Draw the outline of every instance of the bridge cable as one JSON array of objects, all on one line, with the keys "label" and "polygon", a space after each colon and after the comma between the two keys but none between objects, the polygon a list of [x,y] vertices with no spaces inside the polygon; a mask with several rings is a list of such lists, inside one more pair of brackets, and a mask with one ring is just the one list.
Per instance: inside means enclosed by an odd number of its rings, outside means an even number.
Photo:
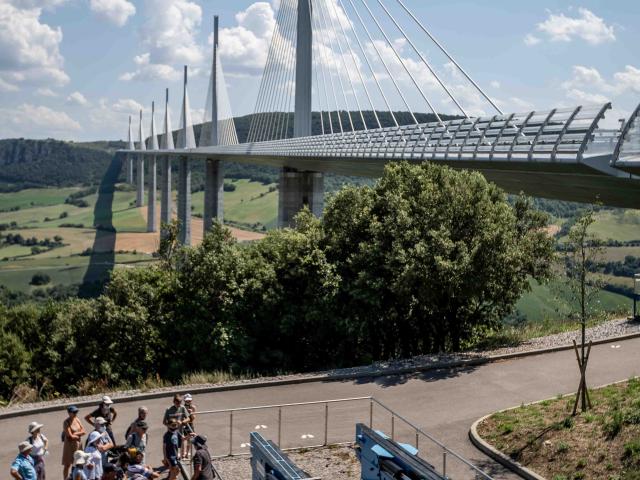
[{"label": "bridge cable", "polygon": [[[314,75],[315,81],[315,89],[313,97],[317,103],[319,114],[320,119],[321,135],[325,135],[324,119],[323,115],[323,111],[321,101],[321,96],[319,80],[318,72],[318,68],[313,68]],[[315,59],[315,54],[314,57]]]},{"label": "bridge cable", "polygon": [[[274,110],[277,100],[273,97],[277,94],[277,90],[283,70],[281,61],[283,56],[282,52],[284,43],[286,24],[286,16],[284,21],[279,24],[272,40],[276,46],[274,49],[274,73],[271,73],[267,89],[267,98],[264,118],[258,135],[259,141],[265,141],[269,140],[269,132],[273,122]],[[287,13],[287,7],[286,2],[282,1],[281,6]]]},{"label": "bridge cable", "polygon": [[432,41],[472,84],[491,105],[500,115],[505,115],[502,111],[492,100],[470,76],[447,51],[444,47],[431,33],[415,16],[405,5],[402,0],[396,0],[400,5],[415,22]]},{"label": "bridge cable", "polygon": [[[335,90],[335,85],[333,81],[333,77],[331,69],[329,65],[328,59],[324,53],[323,44],[319,44],[319,49],[321,56],[321,65],[325,62],[326,67],[327,65],[329,81],[334,102],[336,108],[336,112],[340,131],[341,134],[344,134],[344,131],[342,121],[340,114],[340,109]],[[318,28],[318,32],[321,28],[320,21],[320,16],[317,16],[316,24]],[[331,110],[330,113],[331,116]]]},{"label": "bridge cable", "polygon": [[[435,115],[439,123],[442,125],[442,121],[429,100],[424,94],[406,65],[402,60],[402,58],[393,45],[373,13],[369,8],[365,0],[360,0],[382,34],[387,43],[410,78]],[[389,76],[410,113],[415,124],[419,124],[404,95],[401,91],[397,82],[387,65],[374,42],[372,41],[373,46],[381,60]]]},{"label": "bridge cable", "polygon": [[[329,16],[339,48],[341,58],[346,73],[353,93],[363,126],[364,131],[368,130],[357,94],[355,86],[351,76],[351,69],[346,65],[345,54],[342,45],[341,39],[347,38],[344,34],[344,30],[342,29],[343,37],[339,36],[332,16],[329,14]],[[334,15],[339,22],[339,11],[337,10],[335,2],[331,1]],[[327,4],[330,2],[327,0]]]},{"label": "bridge cable", "polygon": [[[341,74],[340,74],[338,62],[332,59],[332,63],[336,70],[339,83],[345,103],[345,105],[351,131],[354,132],[355,130],[352,117],[349,106]],[[329,31],[329,23],[326,18],[323,8],[321,6],[324,2],[321,0],[318,4],[318,10],[325,29]],[[337,37],[337,33],[331,24],[330,34],[329,35],[330,49],[335,56],[336,52],[333,39]],[[346,70],[346,64],[344,64],[344,57],[341,58]]]},{"label": "bridge cable", "polygon": [[[286,105],[285,122],[283,122],[284,134],[284,138],[289,138],[289,124],[291,117],[291,104],[293,99],[295,99],[295,89],[294,91],[296,76],[296,65],[297,61],[295,48],[291,48],[289,51],[291,52],[290,59],[290,66],[288,60],[287,67],[289,71],[289,78],[285,85],[288,89],[286,97]],[[291,44],[294,45],[296,41],[296,34],[297,28],[293,28],[291,36]],[[280,138],[283,138],[282,131],[282,126]],[[296,17],[296,26],[297,24],[297,15]],[[294,110],[295,108],[295,102],[294,104]]]},{"label": "bridge cable", "polygon": [[268,79],[268,73],[270,70],[273,60],[274,38],[280,22],[284,13],[284,7],[281,5],[277,14],[273,32],[263,73],[254,111],[251,121],[247,141],[250,142],[254,141],[256,132],[257,124],[259,120],[259,113],[261,110],[265,99],[264,92]]},{"label": "bridge cable", "polygon": [[[436,79],[441,86],[467,119],[470,118],[465,110],[442,80],[437,73],[408,36],[403,28],[401,27],[393,16],[382,2],[381,0],[377,0],[377,1],[394,24],[402,34],[405,39],[410,45]],[[418,89],[420,88],[416,85]]]},{"label": "bridge cable", "polygon": [[[317,54],[314,58],[316,58],[318,69],[320,69],[323,82],[322,82],[325,99],[326,104],[329,127],[331,134],[335,134],[334,133],[333,121],[331,115],[331,110],[327,88],[327,82],[323,62],[323,58],[319,42],[313,42],[316,48]],[[313,25],[317,24],[317,19],[316,21]]]},{"label": "bridge cable", "polygon": [[[359,58],[355,54],[352,47],[345,30],[340,17],[337,13],[337,8],[336,4],[332,3],[334,10],[336,13],[337,20],[342,32],[343,37],[347,44],[351,56],[359,76],[360,81],[365,92],[368,100],[371,106],[373,114],[375,118],[378,128],[382,128],[378,115],[369,91],[367,87],[360,68],[359,62]],[[363,116],[362,119],[366,129],[367,128],[366,123]],[[346,10],[341,6],[342,10],[344,11],[346,16]],[[362,114],[362,110],[360,113]],[[355,96],[355,90],[354,93]],[[357,94],[356,97],[357,100]]]},{"label": "bridge cable", "polygon": [[[279,25],[274,41],[277,45],[275,51],[275,73],[272,73],[268,89],[269,93],[268,95],[267,108],[265,119],[260,132],[260,141],[267,141],[272,140],[271,136],[271,132],[273,128],[274,118],[277,115],[276,108],[279,103],[278,98],[282,95],[282,90],[278,88],[282,83],[281,77],[285,74],[283,58],[283,51],[287,34],[287,26],[288,20],[285,16],[285,21]],[[287,8],[286,2],[282,1],[281,8]]]},{"label": "bridge cable", "polygon": [[[289,39],[291,30],[286,24],[282,40],[281,51],[285,52],[278,55],[282,62],[282,66],[281,71],[275,84],[274,89],[278,92],[272,109],[274,112],[268,131],[266,140],[269,141],[282,138],[282,127],[284,123],[284,116],[288,115],[287,96],[288,80],[290,76],[290,55],[291,49],[289,46],[291,39]],[[280,81],[280,75],[282,78]]]},{"label": "bridge cable", "polygon": [[274,28],[263,73],[253,116],[248,137],[248,141],[251,142],[255,141],[258,127],[262,119],[261,113],[266,99],[265,91],[269,80],[269,75],[274,59],[273,51],[275,47],[275,38],[278,27],[284,14],[284,9],[282,4],[279,9]]},{"label": "bridge cable", "polygon": [[[356,40],[365,60],[380,93],[385,103],[392,118],[394,124],[396,127],[400,126],[395,115],[381,86],[374,69],[368,57],[357,32],[355,28],[353,30]],[[350,4],[352,8],[356,13],[362,25],[362,20],[355,9],[355,7],[351,0],[347,0]],[[341,4],[342,7],[342,0],[338,0]]]},{"label": "bridge cable", "polygon": [[[274,45],[272,70],[276,73],[270,73],[268,79],[265,106],[257,138],[259,142],[267,140],[267,133],[269,126],[273,120],[274,96],[275,91],[282,72],[281,64],[279,60],[282,58],[282,48],[284,36],[282,32],[286,28],[289,18],[284,18],[281,22],[277,24],[277,28],[272,39]],[[287,9],[286,2],[283,1],[279,7],[285,11],[285,17],[287,14],[287,10],[291,11],[291,9]]]}]

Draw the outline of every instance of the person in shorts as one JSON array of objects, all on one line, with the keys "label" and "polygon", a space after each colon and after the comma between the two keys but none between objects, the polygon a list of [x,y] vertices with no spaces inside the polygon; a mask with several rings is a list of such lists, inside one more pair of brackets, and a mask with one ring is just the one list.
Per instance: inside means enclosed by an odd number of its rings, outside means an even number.
[{"label": "person in shorts", "polygon": [[179,474],[180,468],[179,466],[180,462],[180,451],[182,443],[182,436],[179,431],[180,423],[174,420],[170,420],[168,425],[168,429],[163,438],[163,464],[169,468],[169,473],[168,480],[175,480]]}]

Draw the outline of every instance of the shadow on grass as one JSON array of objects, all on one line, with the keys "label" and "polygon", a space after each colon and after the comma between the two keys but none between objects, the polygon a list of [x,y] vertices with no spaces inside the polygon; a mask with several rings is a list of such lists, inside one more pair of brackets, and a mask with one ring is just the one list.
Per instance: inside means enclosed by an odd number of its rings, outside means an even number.
[{"label": "shadow on grass", "polygon": [[116,240],[115,229],[113,225],[113,212],[112,208],[116,184],[122,168],[123,156],[115,154],[103,177],[99,186],[97,199],[94,210],[94,225],[96,232],[88,267],[79,290],[79,297],[92,297],[101,293],[104,282],[109,276],[115,265],[115,244]]}]

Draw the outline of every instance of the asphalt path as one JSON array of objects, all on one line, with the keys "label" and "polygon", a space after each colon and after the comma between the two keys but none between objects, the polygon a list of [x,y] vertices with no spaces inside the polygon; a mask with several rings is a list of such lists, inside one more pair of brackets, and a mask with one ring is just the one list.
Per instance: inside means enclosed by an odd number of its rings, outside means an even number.
[{"label": "asphalt path", "polygon": [[[194,402],[200,411],[372,396],[474,463],[484,468],[496,479],[516,478],[475,449],[468,439],[468,430],[476,419],[494,411],[575,391],[579,380],[575,353],[571,350],[508,360],[472,367],[437,370],[408,375],[399,375],[344,381],[317,382],[283,386],[274,386],[194,395]],[[256,429],[268,438],[278,439],[278,409],[258,410],[233,414],[233,435],[230,440],[229,414],[198,415],[197,430],[207,434],[214,454],[225,455],[231,447],[234,453],[247,452],[248,433]],[[60,411],[0,420],[0,462],[7,473],[20,441],[25,440],[28,423],[35,420],[45,424],[43,430],[50,440],[50,454],[47,460],[47,475],[50,480],[62,477],[60,465],[61,451],[60,433],[66,412]],[[593,346],[588,372],[588,385],[597,386],[626,379],[640,374],[640,338]],[[325,405],[287,407],[282,411],[281,444],[285,447],[311,445],[324,442]],[[149,409],[149,459],[153,465],[160,464],[163,411],[172,403],[168,394],[166,398],[117,403],[118,417],[113,427],[118,441],[122,441],[125,428],[135,418],[137,407],[144,403]],[[357,401],[329,405],[328,441],[353,441],[356,421],[369,422],[369,401]],[[442,464],[442,451],[421,437],[419,447],[425,457],[439,468]],[[392,418],[377,405],[374,409],[374,427],[390,434]],[[416,434],[397,419],[394,424],[395,435],[399,440],[414,443]],[[452,458],[447,457],[448,472],[456,478],[473,478],[470,473]],[[83,418],[91,409],[82,408],[79,415]]]}]

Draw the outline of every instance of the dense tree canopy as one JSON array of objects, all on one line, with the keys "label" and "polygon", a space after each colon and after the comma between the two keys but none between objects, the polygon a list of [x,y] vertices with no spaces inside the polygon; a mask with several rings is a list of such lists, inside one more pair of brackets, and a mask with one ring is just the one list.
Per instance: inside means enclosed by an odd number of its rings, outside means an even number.
[{"label": "dense tree canopy", "polygon": [[294,371],[345,366],[368,361],[461,348],[467,342],[497,327],[529,285],[528,278],[544,279],[549,276],[553,242],[544,231],[546,220],[522,197],[511,206],[502,192],[479,174],[424,164],[419,166],[402,163],[388,166],[382,179],[373,187],[346,187],[329,199],[322,221],[303,211],[296,219],[296,228],[269,232],[263,241],[238,245],[225,227],[215,224],[200,246],[181,248],[175,242],[175,226],[168,226],[169,236],[160,246],[160,261],[153,266],[115,271],[104,295],[94,300],[73,300],[41,306],[24,305],[0,311],[0,343],[20,352],[0,357],[0,396],[11,394],[10,374],[18,382],[48,382],[52,391],[73,392],[73,386],[87,380],[111,384],[140,381],[155,376],[177,381],[185,373],[204,370]]}]

